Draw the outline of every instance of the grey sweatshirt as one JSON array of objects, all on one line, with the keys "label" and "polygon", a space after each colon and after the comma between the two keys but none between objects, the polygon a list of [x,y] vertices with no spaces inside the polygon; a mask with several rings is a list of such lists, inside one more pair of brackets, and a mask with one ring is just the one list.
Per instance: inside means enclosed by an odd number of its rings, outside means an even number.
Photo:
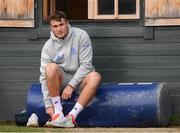
[{"label": "grey sweatshirt", "polygon": [[84,30],[78,28],[70,27],[69,25],[69,32],[67,36],[63,39],[60,39],[56,37],[53,33],[54,32],[50,32],[51,36],[49,40],[47,41],[42,49],[41,58],[41,62],[40,71],[41,73],[40,78],[41,88],[43,95],[44,103],[46,108],[52,106],[52,104],[47,86],[46,82],[45,73],[45,68],[48,63],[54,63],[58,64],[60,68],[64,70],[67,73],[73,74],[74,75],[72,79],[69,83],[71,86],[75,88],[81,81],[89,72],[94,71],[94,68],[92,64],[92,45],[90,39],[88,35]]}]

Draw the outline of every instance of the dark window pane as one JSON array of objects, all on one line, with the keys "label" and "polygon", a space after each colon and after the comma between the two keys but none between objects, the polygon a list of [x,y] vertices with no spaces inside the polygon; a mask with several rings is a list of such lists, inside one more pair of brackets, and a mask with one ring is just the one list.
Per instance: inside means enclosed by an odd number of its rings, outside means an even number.
[{"label": "dark window pane", "polygon": [[98,13],[99,15],[103,15],[107,14],[108,15],[110,14],[114,14],[114,0],[98,0]]},{"label": "dark window pane", "polygon": [[136,0],[119,0],[118,3],[119,10],[119,14],[136,14]]},{"label": "dark window pane", "polygon": [[67,17],[71,20],[81,20],[86,19],[88,18],[88,14],[87,10],[88,8],[87,1],[89,0],[56,0],[56,10],[60,10],[64,11],[67,15]]}]

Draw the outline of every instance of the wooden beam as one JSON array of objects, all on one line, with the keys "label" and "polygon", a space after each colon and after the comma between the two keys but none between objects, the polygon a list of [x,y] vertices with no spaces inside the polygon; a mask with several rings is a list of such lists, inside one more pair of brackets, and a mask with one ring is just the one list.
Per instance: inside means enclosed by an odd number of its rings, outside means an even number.
[{"label": "wooden beam", "polygon": [[180,25],[180,19],[145,19],[145,26],[167,26]]},{"label": "wooden beam", "polygon": [[35,27],[35,20],[0,20],[0,27]]}]

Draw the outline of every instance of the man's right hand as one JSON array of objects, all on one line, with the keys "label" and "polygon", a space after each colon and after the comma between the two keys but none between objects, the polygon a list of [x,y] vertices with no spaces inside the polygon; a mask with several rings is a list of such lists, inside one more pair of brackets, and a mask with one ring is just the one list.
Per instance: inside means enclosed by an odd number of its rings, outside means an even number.
[{"label": "man's right hand", "polygon": [[46,112],[49,116],[50,114],[50,117],[52,117],[54,113],[54,107],[52,106],[47,108],[46,107]]}]

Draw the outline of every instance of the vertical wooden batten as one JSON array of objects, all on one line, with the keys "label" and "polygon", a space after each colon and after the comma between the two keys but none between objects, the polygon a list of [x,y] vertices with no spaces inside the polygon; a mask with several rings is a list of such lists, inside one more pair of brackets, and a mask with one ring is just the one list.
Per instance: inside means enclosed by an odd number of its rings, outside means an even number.
[{"label": "vertical wooden batten", "polygon": [[56,1],[54,0],[43,0],[43,20],[47,21],[49,16],[51,16],[49,15],[56,11]]},{"label": "vertical wooden batten", "polygon": [[118,19],[118,0],[115,0],[114,4],[115,8],[114,9],[115,15],[115,19]]},{"label": "vertical wooden batten", "polygon": [[0,3],[0,27],[35,27],[34,12],[34,0],[1,0]]},{"label": "vertical wooden batten", "polygon": [[50,8],[51,6],[50,10],[50,14],[54,12],[55,12],[56,8],[55,10],[55,0],[50,0]]},{"label": "vertical wooden batten", "polygon": [[94,0],[88,0],[88,19],[93,19],[94,17]]},{"label": "vertical wooden batten", "polygon": [[47,20],[48,18],[48,0],[43,0],[43,20]]}]

